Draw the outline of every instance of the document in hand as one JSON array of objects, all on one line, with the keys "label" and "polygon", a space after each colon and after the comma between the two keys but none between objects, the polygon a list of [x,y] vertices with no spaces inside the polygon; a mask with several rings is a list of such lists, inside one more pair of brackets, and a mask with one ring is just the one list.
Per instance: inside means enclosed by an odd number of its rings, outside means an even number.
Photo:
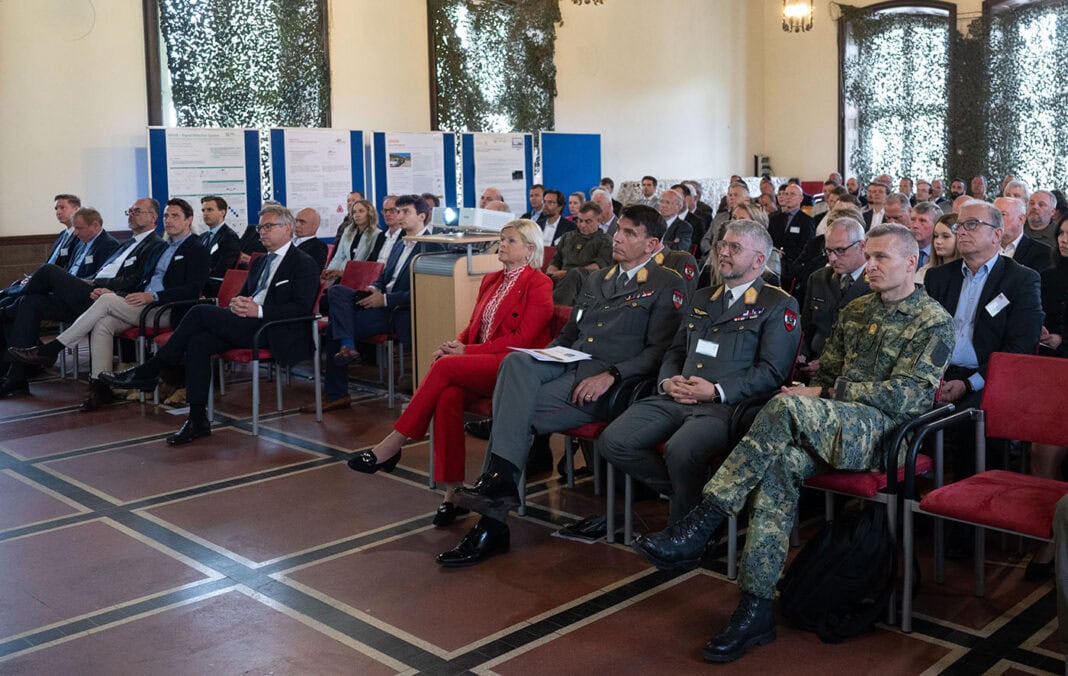
[{"label": "document in hand", "polygon": [[589,354],[563,347],[558,346],[556,347],[540,349],[509,348],[513,350],[529,354],[538,360],[547,362],[568,363],[576,362],[593,358]]}]

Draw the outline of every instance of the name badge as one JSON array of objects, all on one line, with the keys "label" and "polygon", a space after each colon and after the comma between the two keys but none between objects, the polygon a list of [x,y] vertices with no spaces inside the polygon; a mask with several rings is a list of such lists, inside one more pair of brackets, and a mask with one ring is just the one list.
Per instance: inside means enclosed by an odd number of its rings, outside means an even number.
[{"label": "name badge", "polygon": [[216,253],[219,247],[219,243],[214,243],[210,250],[210,254],[212,254]]},{"label": "name badge", "polygon": [[717,356],[719,347],[718,343],[701,339],[699,339],[696,350],[697,353],[708,356],[713,358]]},{"label": "name badge", "polygon": [[800,232],[800,227],[798,226],[792,226],[789,228],[789,232],[793,234],[799,234]]},{"label": "name badge", "polygon": [[184,259],[184,255],[178,255],[173,258],[174,261],[176,261]]},{"label": "name badge", "polygon": [[286,279],[284,279],[275,283],[274,286],[276,287],[289,283],[290,280]]},{"label": "name badge", "polygon": [[992,301],[985,306],[986,310],[991,317],[997,316],[1002,310],[1010,304],[1010,302],[1003,293],[999,293]]},{"label": "name badge", "polygon": [[59,255],[64,256],[70,255],[69,254],[69,248],[62,248],[64,249],[60,249]]},{"label": "name badge", "polygon": [[92,255],[88,255],[84,257],[83,262],[86,264],[92,264],[94,260]]}]

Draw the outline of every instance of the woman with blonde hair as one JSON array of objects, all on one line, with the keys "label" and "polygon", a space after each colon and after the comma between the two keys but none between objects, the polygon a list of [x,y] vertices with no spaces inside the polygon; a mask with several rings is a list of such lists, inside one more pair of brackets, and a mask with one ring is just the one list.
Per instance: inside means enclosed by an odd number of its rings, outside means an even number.
[{"label": "woman with blonde hair", "polygon": [[509,221],[501,230],[498,257],[504,268],[483,278],[469,324],[455,339],[444,343],[434,352],[434,363],[390,433],[371,450],[357,453],[348,461],[349,468],[362,473],[392,472],[398,461],[404,442],[424,437],[432,419],[434,427],[434,480],[446,485],[445,499],[434,518],[434,525],[441,527],[451,524],[457,516],[466,513],[452,502],[453,491],[463,483],[465,462],[464,407],[466,402],[492,396],[499,365],[512,347],[543,347],[550,342],[549,327],[553,312],[552,281],[541,270],[543,251],[542,231],[536,223],[526,218]]},{"label": "woman with blonde hair", "polygon": [[351,221],[345,228],[336,242],[333,256],[323,271],[322,279],[335,283],[342,277],[346,264],[350,261],[368,260],[380,230],[377,226],[377,212],[372,203],[364,198],[353,202],[350,212]]}]

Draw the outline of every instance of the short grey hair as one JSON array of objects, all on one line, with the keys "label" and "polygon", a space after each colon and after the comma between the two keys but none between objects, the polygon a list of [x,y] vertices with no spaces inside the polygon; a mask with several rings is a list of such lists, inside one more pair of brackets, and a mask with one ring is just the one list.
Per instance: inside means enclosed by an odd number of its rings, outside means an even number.
[{"label": "short grey hair", "polygon": [[1006,184],[1003,194],[1013,188],[1019,188],[1023,190],[1025,195],[1025,201],[1030,198],[1031,190],[1029,184],[1025,181],[1021,179],[1016,179]]},{"label": "short grey hair", "polygon": [[895,223],[883,223],[870,229],[867,234],[867,241],[879,237],[890,237],[897,243],[899,252],[906,256],[918,256],[919,252],[919,248],[914,234],[911,229],[902,225]]},{"label": "short grey hair", "polygon": [[896,202],[902,209],[908,211],[911,207],[911,203],[908,197],[902,193],[898,192],[891,192],[886,199],[886,203]]},{"label": "short grey hair", "polygon": [[929,201],[925,201],[917,204],[913,209],[915,213],[922,215],[929,215],[932,222],[937,222],[944,214],[941,208],[934,203]]},{"label": "short grey hair", "polygon": [[849,236],[850,242],[858,242],[864,239],[865,234],[863,225],[857,219],[847,216],[837,218],[827,225],[828,234],[832,230],[845,230]]},{"label": "short grey hair", "polygon": [[996,229],[1004,229],[1004,224],[1002,215],[999,209],[992,204],[981,200],[972,198],[965,202],[961,206],[961,213],[964,208],[976,206],[981,207],[986,211],[989,222],[993,224]]},{"label": "short grey hair", "polygon": [[766,227],[758,222],[751,220],[736,220],[728,223],[725,232],[748,238],[758,245],[758,251],[764,255],[766,260],[769,256],[773,247],[773,242],[771,236]]},{"label": "short grey hair", "polygon": [[263,206],[259,213],[261,219],[265,214],[272,214],[278,217],[279,224],[287,225],[292,229],[295,224],[295,217],[289,209],[277,203],[268,203]]}]

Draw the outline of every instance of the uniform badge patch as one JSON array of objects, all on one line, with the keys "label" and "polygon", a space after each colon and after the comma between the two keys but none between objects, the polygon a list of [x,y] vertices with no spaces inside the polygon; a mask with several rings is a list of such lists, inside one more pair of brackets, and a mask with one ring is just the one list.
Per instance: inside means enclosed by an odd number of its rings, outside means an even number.
[{"label": "uniform badge patch", "polygon": [[696,274],[696,270],[694,266],[689,264],[685,264],[683,272],[684,276],[688,281],[693,279]]},{"label": "uniform badge patch", "polygon": [[743,321],[756,318],[760,316],[763,312],[765,308],[752,308],[747,310],[733,319],[733,321]]},{"label": "uniform badge patch", "polygon": [[684,301],[684,294],[679,290],[674,290],[672,294],[672,302],[676,310],[680,309]]},{"label": "uniform badge patch", "polygon": [[798,326],[798,315],[790,309],[786,309],[784,313],[784,324],[785,328],[788,332],[792,332]]}]

